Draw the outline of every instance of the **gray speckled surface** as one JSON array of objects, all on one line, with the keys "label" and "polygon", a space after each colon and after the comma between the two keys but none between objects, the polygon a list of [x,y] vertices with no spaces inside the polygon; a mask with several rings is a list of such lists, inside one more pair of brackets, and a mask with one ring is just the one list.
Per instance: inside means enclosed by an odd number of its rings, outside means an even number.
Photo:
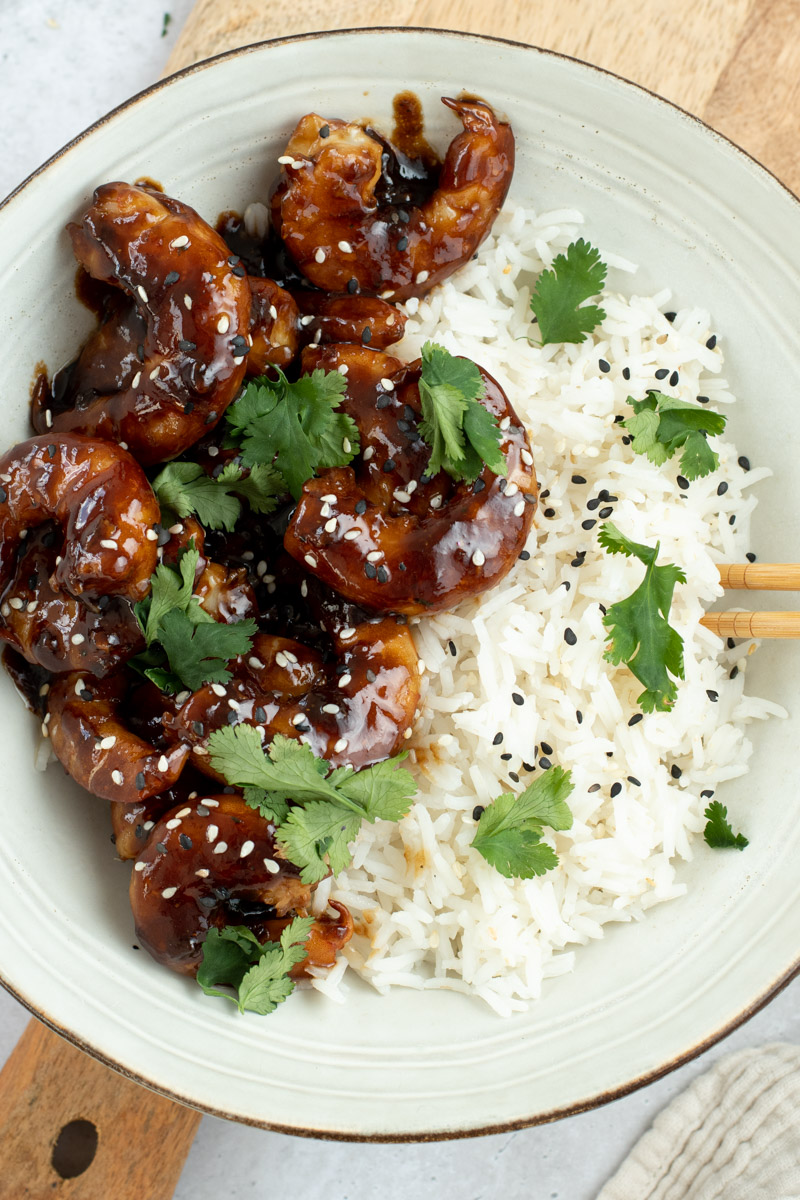
[{"label": "gray speckled surface", "polygon": [[[291,1191],[307,1200],[365,1200],[444,1196],[451,1200],[477,1200],[501,1196],[509,1200],[591,1200],[659,1110],[703,1070],[724,1053],[777,1040],[800,1042],[800,981],[796,981],[755,1018],[697,1060],[648,1087],[603,1108],[548,1126],[486,1138],[427,1145],[348,1145],[298,1139],[204,1118],[176,1192],[176,1200],[202,1200],[224,1194],[247,1200]],[[100,0],[34,0],[20,4],[0,3],[0,196],[5,195],[46,158],[103,113],[157,77],[193,0],[168,0],[172,19],[165,37],[161,37],[166,0],[138,0],[134,6]],[[9,995],[0,991],[0,1062],[5,1061],[29,1016]]]}]

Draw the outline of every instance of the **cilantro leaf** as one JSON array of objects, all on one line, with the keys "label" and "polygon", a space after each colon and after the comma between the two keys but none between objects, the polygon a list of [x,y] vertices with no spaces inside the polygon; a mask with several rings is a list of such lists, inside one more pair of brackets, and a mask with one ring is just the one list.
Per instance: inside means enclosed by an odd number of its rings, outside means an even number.
[{"label": "cilantro leaf", "polygon": [[[196,976],[198,983],[207,995],[224,997],[236,1003],[240,1012],[251,1011],[263,1015],[270,1013],[294,991],[294,981],[289,974],[292,967],[303,960],[307,954],[306,943],[314,921],[313,917],[295,917],[282,931],[279,942],[260,943],[251,930],[243,926],[231,926],[210,929],[203,945],[203,958]],[[234,989],[234,996],[221,988]]]},{"label": "cilantro leaf", "polygon": [[354,420],[346,413],[337,411],[347,386],[345,378],[337,371],[328,372],[318,369],[291,384],[279,368],[273,368],[277,376],[274,380],[264,376],[251,381],[240,398],[226,410],[229,438],[240,450],[243,461],[249,467],[274,464],[285,480],[294,499],[299,499],[303,485],[318,469],[347,465],[359,450],[359,434]]},{"label": "cilantro leaf", "polygon": [[711,848],[735,848],[742,851],[749,843],[748,839],[741,833],[734,834],[733,830],[727,819],[727,808],[717,801],[712,801],[705,810],[704,815],[707,821],[704,831],[704,839]]},{"label": "cilantro leaf", "polygon": [[604,656],[606,660],[614,664],[625,663],[646,689],[636,700],[644,712],[667,711],[672,708],[677,694],[676,684],[669,676],[684,679],[683,639],[667,622],[675,585],[687,581],[684,573],[676,564],[655,565],[660,543],[653,548],[627,539],[610,521],[601,525],[598,540],[609,553],[638,558],[647,568],[641,584],[629,597],[610,606],[603,618],[609,644]]},{"label": "cilantro leaf", "polygon": [[259,812],[263,818],[279,826],[286,818],[290,810],[286,801],[258,787],[243,785],[242,789],[244,799],[249,806]]},{"label": "cilantro leaf", "polygon": [[294,808],[279,829],[277,835],[282,851],[289,860],[301,868],[301,880],[305,883],[313,883],[324,879],[331,871],[335,876],[350,863],[352,857],[347,844],[355,839],[361,826],[362,817],[337,804],[323,801],[314,801],[303,806]]},{"label": "cilantro leaf", "polygon": [[452,355],[442,346],[429,341],[424,344],[421,357],[422,365],[419,387],[422,415],[419,427],[419,433],[432,449],[426,473],[431,476],[443,469],[455,480],[473,482],[486,464],[496,475],[507,475],[506,461],[500,450],[502,436],[497,419],[481,402],[486,393],[485,382],[477,365],[470,360]]},{"label": "cilantro leaf", "polygon": [[672,457],[678,449],[685,448],[680,463],[681,472],[687,480],[693,480],[706,475],[718,467],[719,458],[708,444],[707,436],[722,434],[726,424],[726,418],[713,410],[666,395],[654,389],[648,389],[645,399],[638,401],[627,397],[634,410],[634,415],[621,422],[631,437],[633,452],[645,454],[654,465],[660,465]]},{"label": "cilantro leaf", "polygon": [[542,345],[561,342],[584,343],[587,334],[605,319],[605,310],[595,305],[579,307],[585,301],[601,292],[605,282],[607,267],[600,259],[600,252],[582,238],[568,246],[566,254],[559,254],[553,261],[552,268],[541,272],[529,304],[537,319]]},{"label": "cilantro leaf", "polygon": [[472,846],[505,877],[528,879],[543,874],[557,865],[558,859],[552,848],[541,840],[544,824],[558,830],[569,829],[574,821],[566,799],[573,789],[570,772],[554,766],[537,779],[518,796],[506,792],[485,808],[479,820]]},{"label": "cilantro leaf", "polygon": [[[151,592],[145,599],[134,606],[134,611],[148,646],[157,640],[160,623],[165,615],[174,610],[187,612],[190,606],[199,607],[191,600],[199,558],[199,553],[192,540],[191,545],[179,554],[177,569],[161,562],[151,577]],[[202,619],[208,619],[208,614],[201,610]]]},{"label": "cilantro leaf", "polygon": [[276,508],[277,497],[287,491],[282,476],[275,468],[267,464],[255,464],[246,478],[241,468],[233,463],[228,463],[216,477],[209,476],[198,463],[187,462],[171,462],[164,467],[152,484],[163,513],[168,511],[183,519],[194,514],[205,527],[212,529],[223,529],[231,533],[241,513],[240,496],[245,498],[256,513],[270,513]]},{"label": "cilantro leaf", "polygon": [[248,651],[258,627],[256,621],[250,618],[229,624],[214,621],[197,623],[182,611],[172,611],[162,618],[159,628],[159,640],[165,651],[170,669],[186,688],[195,691],[205,683],[226,683],[232,677],[226,665],[230,660]]}]

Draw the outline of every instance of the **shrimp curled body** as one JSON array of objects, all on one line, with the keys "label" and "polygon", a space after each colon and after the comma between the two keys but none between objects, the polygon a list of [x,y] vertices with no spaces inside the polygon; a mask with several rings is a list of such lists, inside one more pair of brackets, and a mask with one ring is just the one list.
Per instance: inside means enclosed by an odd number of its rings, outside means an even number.
[{"label": "shrimp curled body", "polygon": [[273,198],[273,221],[288,251],[304,276],[315,286],[333,294],[358,290],[398,301],[425,294],[470,258],[488,233],[509,189],[514,167],[514,138],[509,123],[500,120],[489,106],[478,99],[442,99],[459,116],[464,128],[448,148],[435,192],[418,207],[406,205],[399,210],[380,201],[378,187],[382,177],[383,144],[360,126],[309,114],[300,121],[287,145],[285,175]]},{"label": "shrimp curled body", "polygon": [[304,351],[303,367],[320,366],[330,370],[346,366],[347,389],[341,404],[360,428],[361,452],[353,467],[329,469],[306,482],[283,541],[292,557],[307,564],[315,576],[353,602],[373,611],[413,614],[437,612],[493,587],[512,568],[530,533],[538,492],[529,441],[525,429],[496,381],[481,369],[487,391],[483,403],[499,422],[508,475],[500,478],[486,466],[473,483],[456,483],[443,471],[430,478],[425,474],[431,451],[418,433],[420,364],[407,365],[392,356],[345,344]]},{"label": "shrimp curled body", "polygon": [[[173,458],[185,450],[219,420],[239,388],[245,372],[251,297],[247,280],[234,273],[228,249],[220,236],[190,207],[153,189],[116,182],[99,187],[80,224],[68,226],[77,259],[93,278],[120,287],[135,303],[145,331],[136,355],[131,355],[127,337],[123,359],[113,393],[96,394],[109,380],[108,350],[115,343],[113,330],[97,340],[98,374],[93,391],[85,393],[75,408],[48,409],[40,396],[34,407],[35,428],[92,434],[126,444],[138,460],[145,465]],[[92,366],[83,361],[83,375]]]}]

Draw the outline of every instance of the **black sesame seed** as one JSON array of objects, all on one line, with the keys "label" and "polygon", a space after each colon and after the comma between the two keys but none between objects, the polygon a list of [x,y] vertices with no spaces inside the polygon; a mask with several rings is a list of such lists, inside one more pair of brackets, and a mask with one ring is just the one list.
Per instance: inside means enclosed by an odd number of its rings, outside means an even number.
[{"label": "black sesame seed", "polygon": [[448,648],[452,656],[456,658],[457,650],[455,644],[452,640],[448,640]]},{"label": "black sesame seed", "polygon": [[142,344],[137,345],[137,356],[140,362],[144,362],[145,358],[145,352],[143,343]]},{"label": "black sesame seed", "polygon": [[719,698],[718,692],[711,689],[707,689],[706,693],[708,697],[711,702],[717,702]]},{"label": "black sesame seed", "polygon": [[728,483],[723,481],[718,485],[717,490],[717,495],[720,496],[724,495],[728,490]]},{"label": "black sesame seed", "polygon": [[586,478],[580,475],[573,475],[571,478],[571,482],[574,484],[586,484],[587,481]]},{"label": "black sesame seed", "polygon": [[138,772],[135,778],[135,786],[139,791],[145,787],[145,777],[143,772]]},{"label": "black sesame seed", "polygon": [[655,371],[655,378],[659,380],[663,380],[668,376],[669,372],[669,368],[660,368]]},{"label": "black sesame seed", "polygon": [[474,494],[478,494],[485,489],[486,485],[485,481],[479,477],[474,483],[472,489]]},{"label": "black sesame seed", "polygon": [[410,214],[404,210],[397,210],[397,214],[398,220],[402,223],[408,223],[410,220]]},{"label": "black sesame seed", "polygon": [[630,774],[627,778],[628,782],[635,786],[641,786],[641,782],[635,777]]},{"label": "black sesame seed", "polygon": [[217,413],[215,410],[211,410],[205,420],[205,425],[210,425],[214,423],[217,419]]},{"label": "black sesame seed", "polygon": [[375,579],[377,576],[377,570],[374,564],[367,562],[364,566],[364,570],[365,576],[369,579]]},{"label": "black sesame seed", "polygon": [[519,774],[513,771],[509,771],[509,777],[513,782],[518,783],[520,782]]},{"label": "black sesame seed", "polygon": [[484,806],[478,805],[473,809],[472,816],[474,821],[479,821],[485,810]]},{"label": "black sesame seed", "polygon": [[524,698],[521,694],[517,693],[512,693],[512,700],[515,705],[520,706],[524,705]]},{"label": "black sesame seed", "polygon": [[394,459],[388,458],[384,463],[382,468],[384,472],[389,473],[396,469],[396,463]]},{"label": "black sesame seed", "polygon": [[164,843],[160,842],[156,844],[156,851],[160,854],[167,854],[167,849]]},{"label": "black sesame seed", "polygon": [[714,795],[714,791],[709,789],[701,791],[701,798],[711,799]]},{"label": "black sesame seed", "polygon": [[257,723],[265,723],[267,718],[266,712],[264,708],[260,706],[255,709],[254,715]]},{"label": "black sesame seed", "polygon": [[549,489],[543,489],[539,494],[539,499],[542,500],[549,498],[550,493]]},{"label": "black sesame seed", "polygon": [[211,810],[204,805],[198,804],[196,811],[198,816],[205,817],[209,816]]},{"label": "black sesame seed", "polygon": [[636,713],[629,719],[628,724],[631,727],[637,724],[643,720],[643,713]]},{"label": "black sesame seed", "polygon": [[535,764],[531,764],[527,762],[522,762],[521,766],[524,771],[530,773],[536,769]]},{"label": "black sesame seed", "polygon": [[232,268],[232,274],[237,277],[242,278],[246,276],[246,270],[242,265],[238,265]]},{"label": "black sesame seed", "polygon": [[672,778],[676,780],[680,778],[682,774],[682,770],[677,764],[673,764],[670,771]]},{"label": "black sesame seed", "polygon": [[296,731],[300,733],[305,733],[310,732],[311,726],[306,722],[302,723],[302,724],[295,726]]},{"label": "black sesame seed", "polygon": [[82,689],[80,693],[80,698],[85,702],[91,702],[93,698],[93,694],[87,689]]},{"label": "black sesame seed", "polygon": [[398,568],[401,572],[405,572],[407,569],[406,564],[402,561],[401,560],[398,564]]},{"label": "black sesame seed", "polygon": [[330,134],[330,126],[327,124],[322,125],[318,132],[319,137],[326,139]]},{"label": "black sesame seed", "polygon": [[389,578],[389,573],[387,569],[384,565],[379,565],[377,569],[377,578],[379,583],[384,583],[388,582]]},{"label": "black sesame seed", "polygon": [[568,645],[573,646],[577,643],[577,636],[573,630],[569,627],[567,627],[564,632],[564,640]]},{"label": "black sesame seed", "polygon": [[745,556],[748,562],[755,562],[757,557],[755,553],[751,552],[747,552]]},{"label": "black sesame seed", "polygon": [[530,558],[530,552],[524,549],[523,549],[518,556],[518,559],[522,561],[528,561]]},{"label": "black sesame seed", "polygon": [[587,789],[589,793],[594,793],[600,790],[601,785],[599,783],[595,783]]},{"label": "black sesame seed", "polygon": [[605,606],[601,603],[598,606],[602,614],[602,615],[606,615],[607,610]]},{"label": "black sesame seed", "polygon": [[548,755],[552,755],[553,751],[552,747],[543,740],[540,745],[540,748],[543,754]]},{"label": "black sesame seed", "polygon": [[185,849],[192,849],[193,846],[192,839],[187,835],[183,833],[179,835],[179,842],[181,847]]},{"label": "black sesame seed", "polygon": [[561,584],[565,589],[567,591],[569,591],[571,587],[571,582],[568,580],[563,580]]},{"label": "black sesame seed", "polygon": [[502,754],[501,753],[500,757],[502,761],[509,761],[512,757],[512,753],[506,752]]},{"label": "black sesame seed", "polygon": [[622,790],[622,784],[618,781],[613,784],[611,788],[610,793],[611,798],[614,798],[620,794]]},{"label": "black sesame seed", "polygon": [[204,725],[199,721],[194,721],[192,724],[193,732],[198,736],[202,737],[204,734]]},{"label": "black sesame seed", "polygon": [[584,557],[580,556],[573,559],[570,565],[575,568],[581,567],[584,562]]},{"label": "black sesame seed", "polygon": [[351,278],[347,284],[347,290],[349,294],[355,294],[359,289],[358,282],[356,278]]},{"label": "black sesame seed", "polygon": [[55,444],[49,444],[46,449],[49,458],[53,459],[56,453],[57,448]]},{"label": "black sesame seed", "polygon": [[677,314],[676,312],[668,312],[664,314],[666,320],[673,323],[676,318]]},{"label": "black sesame seed", "polygon": [[494,737],[492,745],[495,746],[500,745],[503,741],[504,736],[502,732],[498,732]]},{"label": "black sesame seed", "polygon": [[232,709],[227,712],[226,719],[227,723],[232,726],[238,723],[240,719],[239,715],[237,711]]},{"label": "black sesame seed", "polygon": [[613,757],[614,752],[613,751],[609,751],[607,752],[606,753],[606,757],[609,758]]},{"label": "black sesame seed", "polygon": [[552,764],[550,759],[546,757],[541,757],[539,760],[539,767],[543,770],[547,770],[551,768]]},{"label": "black sesame seed", "polygon": [[198,898],[197,903],[204,908],[212,908],[217,904],[217,899],[213,896],[203,896]]},{"label": "black sesame seed", "polygon": [[706,342],[706,347],[711,350],[715,348],[717,341],[716,335],[712,335]]},{"label": "black sesame seed", "polygon": [[679,374],[677,370],[674,370],[669,379],[669,385],[673,387],[677,386],[679,382]]},{"label": "black sesame seed", "polygon": [[607,489],[602,489],[598,494],[598,499],[601,501],[607,501],[610,499],[610,495]]},{"label": "black sesame seed", "polygon": [[247,341],[241,334],[235,334],[231,341],[231,345],[237,354],[237,355],[246,353],[249,348]]},{"label": "black sesame seed", "polygon": [[591,511],[595,511],[599,506],[601,502],[600,498],[596,497],[589,500],[586,505],[587,509]]},{"label": "black sesame seed", "polygon": [[726,643],[728,649],[732,649],[735,648],[736,644],[735,640],[729,636]]},{"label": "black sesame seed", "polygon": [[581,527],[585,530],[590,530],[596,525],[596,520],[592,519],[588,519],[581,522]]},{"label": "black sesame seed", "polygon": [[555,509],[551,508],[546,508],[543,513],[544,518],[552,518],[556,515],[555,513]]},{"label": "black sesame seed", "polygon": [[735,524],[736,520],[736,516],[737,515],[733,514],[729,517],[729,526],[733,526]]},{"label": "black sesame seed", "polygon": [[707,404],[709,401],[709,397],[704,395],[697,395],[696,398],[697,402],[701,404]]},{"label": "black sesame seed", "polygon": [[622,371],[622,376],[624,380],[629,381],[631,376],[630,369],[626,366]]},{"label": "black sesame seed", "polygon": [[689,487],[689,482],[684,476],[679,475],[676,481],[678,486],[683,490],[687,490]]},{"label": "black sesame seed", "polygon": [[396,249],[401,252],[406,250],[408,246],[408,239],[405,235],[398,240]]},{"label": "black sesame seed", "polygon": [[529,505],[536,505],[537,501],[537,496],[533,494],[529,493],[525,493],[523,497],[525,503]]},{"label": "black sesame seed", "polygon": [[376,681],[376,675],[374,671],[368,668],[366,671],[366,677],[368,682],[373,683]]},{"label": "black sesame seed", "polygon": [[610,364],[604,359],[600,359],[598,363],[599,368],[601,372],[606,373],[610,372]]},{"label": "black sesame seed", "polygon": [[599,510],[598,517],[604,519],[610,517],[613,513],[613,506],[607,506]]},{"label": "black sesame seed", "polygon": [[367,344],[371,342],[372,336],[372,332],[369,327],[365,327],[362,332],[361,336],[361,340],[363,344]]},{"label": "black sesame seed", "polygon": [[194,403],[188,400],[183,406],[183,413],[188,416],[194,409]]},{"label": "black sesame seed", "polygon": [[622,444],[627,446],[631,444],[632,439],[629,435],[624,435],[621,440]]},{"label": "black sesame seed", "polygon": [[620,424],[624,423],[625,419],[624,415],[620,414],[616,414],[614,418],[614,424]]},{"label": "black sesame seed", "polygon": [[367,503],[365,499],[360,499],[355,505],[355,512],[359,515],[363,515],[366,511],[367,507]]},{"label": "black sesame seed", "polygon": [[576,710],[576,720],[579,725],[583,723],[583,715],[581,710]]},{"label": "black sesame seed", "polygon": [[376,401],[376,407],[379,411],[390,407],[393,403],[393,397],[386,394],[381,394]]},{"label": "black sesame seed", "polygon": [[745,456],[740,456],[737,461],[741,469],[746,472],[750,470],[751,465],[749,459]]},{"label": "black sesame seed", "polygon": [[178,272],[173,270],[168,273],[164,279],[164,283],[166,286],[170,286],[178,281],[180,277]]},{"label": "black sesame seed", "polygon": [[227,260],[228,265],[232,267],[236,266],[240,261],[240,257],[234,254],[229,256]]}]

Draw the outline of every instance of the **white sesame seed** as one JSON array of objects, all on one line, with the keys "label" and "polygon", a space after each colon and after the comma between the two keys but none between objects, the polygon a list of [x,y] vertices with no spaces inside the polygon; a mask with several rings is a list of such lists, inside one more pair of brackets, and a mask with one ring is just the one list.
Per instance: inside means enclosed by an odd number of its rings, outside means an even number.
[{"label": "white sesame seed", "polygon": [[208,877],[210,873],[208,869],[202,868],[196,871],[195,874],[196,876],[204,879]]},{"label": "white sesame seed", "polygon": [[149,376],[150,380],[154,380],[157,379],[160,373],[160,365],[154,368],[150,371]]},{"label": "white sesame seed", "polygon": [[320,344],[322,336],[322,330],[320,326],[315,332],[313,340],[313,344]]},{"label": "white sesame seed", "polygon": [[227,703],[229,708],[234,711],[238,709],[238,701],[232,698],[228,698]]},{"label": "white sesame seed", "polygon": [[369,446],[363,451],[362,458],[364,462],[370,461],[374,455],[375,451],[373,446]]},{"label": "white sesame seed", "polygon": [[154,826],[154,821],[150,820],[145,822],[144,822],[143,826],[144,830],[149,832]]},{"label": "white sesame seed", "polygon": [[200,745],[193,747],[193,754],[200,756],[207,756],[209,753],[208,749]]},{"label": "white sesame seed", "polygon": [[145,535],[147,540],[153,541],[157,541],[158,535],[156,531],[152,528],[147,530]]},{"label": "white sesame seed", "polygon": [[213,853],[216,855],[224,853],[228,849],[228,845],[225,841],[221,841],[213,848]]},{"label": "white sesame seed", "polygon": [[511,420],[508,415],[500,420],[499,427],[501,431],[506,431],[510,426]]},{"label": "white sesame seed", "polygon": [[160,773],[165,773],[169,767],[169,763],[167,758],[165,755],[161,755],[159,759],[157,764],[157,768]]},{"label": "white sesame seed", "polygon": [[320,509],[320,517],[324,519],[330,517],[331,513],[331,508],[329,504],[323,503]]},{"label": "white sesame seed", "polygon": [[214,842],[218,836],[219,830],[217,824],[211,824],[207,826],[206,833],[206,840],[210,843]]},{"label": "white sesame seed", "polygon": [[12,597],[8,602],[11,608],[15,610],[21,610],[24,606],[24,602],[21,598],[17,597]]},{"label": "white sesame seed", "polygon": [[282,155],[278,157],[277,162],[282,165],[289,165],[294,161],[293,156],[289,155]]},{"label": "white sesame seed", "polygon": [[26,609],[27,613],[31,614],[37,610],[38,604],[37,600],[32,600],[26,605]]},{"label": "white sesame seed", "polygon": [[416,284],[421,284],[425,282],[429,277],[429,273],[426,269],[418,273],[415,280]]},{"label": "white sesame seed", "polygon": [[407,728],[404,732],[404,739],[406,740],[410,739],[412,735],[412,731],[411,728]]},{"label": "white sesame seed", "polygon": [[176,704],[181,705],[188,699],[191,694],[189,690],[182,690],[176,697]]},{"label": "white sesame seed", "polygon": [[281,650],[275,655],[275,661],[278,666],[285,669],[288,665],[288,661],[285,655]]},{"label": "white sesame seed", "polygon": [[266,577],[267,565],[266,560],[260,560],[257,565],[256,569],[258,577],[265,577],[267,582],[274,581],[274,577]]},{"label": "white sesame seed", "polygon": [[336,495],[337,494],[329,493],[321,496],[321,502],[329,504],[336,504],[338,499]]},{"label": "white sesame seed", "polygon": [[386,290],[379,294],[379,298],[384,299],[389,299],[394,296],[394,291],[390,289],[391,290]]},{"label": "white sesame seed", "polygon": [[211,686],[212,691],[216,696],[220,697],[224,697],[226,693],[224,686],[218,683],[213,683]]},{"label": "white sesame seed", "polygon": [[294,159],[291,164],[292,168],[298,170],[303,168],[305,164],[305,160]]},{"label": "white sesame seed", "polygon": [[49,733],[47,725],[43,722],[41,725],[41,732],[44,738],[49,737]]},{"label": "white sesame seed", "polygon": [[148,295],[145,289],[142,285],[138,285],[136,290],[138,295],[143,303],[146,304],[148,303]]},{"label": "white sesame seed", "polygon": [[292,718],[291,722],[293,726],[297,726],[304,723],[306,720],[306,716],[305,712],[299,712]]},{"label": "white sesame seed", "polygon": [[79,678],[75,683],[74,690],[76,695],[80,696],[85,687],[85,682],[83,678]]},{"label": "white sesame seed", "polygon": [[166,829],[172,830],[178,828],[182,823],[180,819],[176,818],[173,818],[166,822]]},{"label": "white sesame seed", "polygon": [[350,684],[352,680],[352,676],[349,674],[344,674],[339,678],[338,685],[341,690],[346,687]]},{"label": "white sesame seed", "polygon": [[504,493],[506,497],[512,497],[518,493],[519,489],[518,485],[514,482],[512,482],[507,485]]},{"label": "white sesame seed", "polygon": [[131,382],[131,388],[135,389],[138,387],[141,380],[141,371],[137,371]]},{"label": "white sesame seed", "polygon": [[263,860],[266,868],[268,872],[272,874],[276,874],[280,872],[280,867],[278,863],[270,859],[266,858]]},{"label": "white sesame seed", "polygon": [[192,811],[190,807],[183,807],[177,814],[176,812],[176,817],[183,818],[189,815]]},{"label": "white sesame seed", "polygon": [[345,532],[344,536],[345,540],[353,541],[357,539],[361,536],[361,530],[354,528]]},{"label": "white sesame seed", "polygon": [[255,844],[252,840],[248,840],[243,843],[240,852],[240,858],[245,858],[254,850]]},{"label": "white sesame seed", "polygon": [[168,531],[171,535],[176,536],[182,533],[184,529],[184,527],[181,523],[177,523],[170,527]]},{"label": "white sesame seed", "polygon": [[351,244],[344,240],[338,241],[338,246],[339,250],[343,252],[348,254],[353,252]]},{"label": "white sesame seed", "polygon": [[170,241],[170,248],[175,249],[180,249],[189,245],[189,237],[186,235],[182,235]]},{"label": "white sesame seed", "polygon": [[334,753],[341,753],[347,749],[348,743],[347,739],[341,738],[340,737],[334,745],[333,749]]},{"label": "white sesame seed", "polygon": [[46,683],[39,688],[38,693],[40,697],[44,697],[49,693],[50,689],[50,685]]},{"label": "white sesame seed", "polygon": [[278,319],[278,310],[274,304],[269,306],[269,314],[272,320],[274,321]]},{"label": "white sesame seed", "polygon": [[2,473],[0,476],[0,481],[7,483],[11,482],[12,477],[10,473]]},{"label": "white sesame seed", "polygon": [[347,627],[340,631],[340,638],[343,640],[349,640],[355,636],[356,631],[353,627]]},{"label": "white sesame seed", "polygon": [[390,378],[386,377],[382,377],[380,380],[380,384],[383,389],[388,392],[393,391],[395,386],[393,382]]},{"label": "white sesame seed", "polygon": [[325,251],[321,247],[316,250],[314,257],[317,263],[321,264],[325,261],[326,255]]},{"label": "white sesame seed", "polygon": [[209,457],[214,457],[218,456],[219,452],[219,448],[215,446],[208,446],[207,451]]},{"label": "white sesame seed", "polygon": [[368,562],[374,563],[380,561],[383,557],[383,552],[376,550],[368,553],[366,557]]},{"label": "white sesame seed", "polygon": [[530,466],[533,464],[533,456],[527,449],[523,448],[520,452],[520,456],[522,460],[525,465]]},{"label": "white sesame seed", "polygon": [[337,370],[342,376],[346,376],[348,374],[349,368],[348,364],[340,364],[337,369]]},{"label": "white sesame seed", "polygon": [[345,454],[350,454],[352,449],[350,440],[346,436],[342,442],[342,447]]},{"label": "white sesame seed", "polygon": [[515,506],[513,510],[514,516],[519,517],[523,515],[526,506],[524,500],[520,500]]},{"label": "white sesame seed", "polygon": [[117,785],[122,785],[124,781],[124,777],[121,771],[117,770],[111,771],[111,778],[113,782]]},{"label": "white sesame seed", "polygon": [[324,530],[329,533],[335,532],[337,525],[337,521],[336,517],[332,517],[324,524]]},{"label": "white sesame seed", "polygon": [[217,331],[221,334],[228,332],[230,325],[230,317],[226,314],[222,314],[217,321]]},{"label": "white sesame seed", "polygon": [[300,588],[301,596],[306,599],[308,595],[308,587],[307,583],[304,579],[301,583]]},{"label": "white sesame seed", "polygon": [[248,664],[252,669],[257,670],[263,669],[264,664],[258,657],[253,656],[248,659]]},{"label": "white sesame seed", "polygon": [[134,866],[134,871],[139,872],[145,870],[147,864],[141,861],[137,861]]},{"label": "white sesame seed", "polygon": [[419,658],[417,664],[417,668],[420,675],[424,673],[426,668],[426,665],[423,659]]},{"label": "white sesame seed", "polygon": [[115,551],[118,550],[118,544],[116,540],[112,539],[102,539],[100,543],[101,546],[106,549]]},{"label": "white sesame seed", "polygon": [[478,567],[484,565],[485,561],[485,554],[478,548],[473,554],[471,560],[473,564]]},{"label": "white sesame seed", "polygon": [[165,889],[161,892],[161,897],[166,900],[170,899],[175,895],[177,891],[177,887],[173,886]]},{"label": "white sesame seed", "polygon": [[202,801],[203,805],[214,808],[219,806],[219,801],[215,799],[211,798],[204,798]]},{"label": "white sesame seed", "polygon": [[115,735],[109,735],[103,738],[102,738],[99,744],[101,750],[110,750],[115,744],[117,739]]},{"label": "white sesame seed", "polygon": [[252,551],[244,551],[241,556],[243,560],[249,562],[253,560],[255,556]]},{"label": "white sesame seed", "polygon": [[442,504],[443,500],[442,496],[438,494],[431,498],[430,503],[430,507],[435,510],[440,508]]},{"label": "white sesame seed", "polygon": [[45,422],[47,428],[52,428],[53,424],[53,418],[52,411],[48,408],[45,412]]},{"label": "white sesame seed", "polygon": [[129,447],[128,448],[128,443],[122,440],[119,444],[120,448],[127,451]]},{"label": "white sesame seed", "polygon": [[183,300],[185,308],[188,310],[192,310],[192,299],[188,294],[184,294]]},{"label": "white sesame seed", "polygon": [[339,706],[335,704],[329,703],[322,706],[322,711],[328,714],[333,715],[337,714],[341,711]]},{"label": "white sesame seed", "polygon": [[78,633],[73,635],[70,640],[73,645],[81,645],[85,640],[84,635]]},{"label": "white sesame seed", "polygon": [[394,499],[400,503],[406,503],[410,501],[411,497],[409,492],[399,489],[393,493]]},{"label": "white sesame seed", "polygon": [[287,650],[284,652],[287,659],[290,663],[296,664],[298,661],[297,657],[292,651]]},{"label": "white sesame seed", "polygon": [[0,607],[0,612],[4,618],[9,616],[11,610],[9,604],[4,601]]},{"label": "white sesame seed", "polygon": [[318,564],[317,558],[311,553],[307,553],[304,557],[306,564],[312,568],[316,568]]}]

